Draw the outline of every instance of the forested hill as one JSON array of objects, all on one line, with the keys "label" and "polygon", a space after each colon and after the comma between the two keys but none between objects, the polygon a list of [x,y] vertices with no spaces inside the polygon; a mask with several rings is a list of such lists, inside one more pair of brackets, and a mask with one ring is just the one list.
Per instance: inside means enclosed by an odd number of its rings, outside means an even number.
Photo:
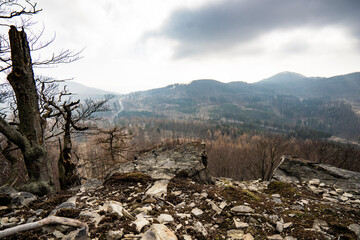
[{"label": "forested hill", "polygon": [[328,78],[314,77],[306,77],[302,75],[295,73],[288,72],[284,72],[276,75],[267,79],[254,83],[254,85],[259,86],[266,87],[273,90],[279,94],[293,95],[298,97],[307,98],[326,97],[324,96],[335,98],[350,98],[352,99],[360,97],[360,72],[351,73],[346,75],[341,75]]},{"label": "forested hill", "polygon": [[327,78],[313,77],[306,77],[300,74],[285,72],[255,83],[236,82],[224,83],[214,80],[195,80],[188,84],[174,84],[166,87],[122,95],[112,101],[115,109],[112,113],[115,119],[130,119],[134,117],[179,120],[197,120],[205,122],[213,122],[237,124],[247,128],[289,133],[295,132],[295,136],[299,136],[299,132],[305,129],[322,133],[318,136],[336,136],[356,140],[360,140],[360,73],[355,73]]}]

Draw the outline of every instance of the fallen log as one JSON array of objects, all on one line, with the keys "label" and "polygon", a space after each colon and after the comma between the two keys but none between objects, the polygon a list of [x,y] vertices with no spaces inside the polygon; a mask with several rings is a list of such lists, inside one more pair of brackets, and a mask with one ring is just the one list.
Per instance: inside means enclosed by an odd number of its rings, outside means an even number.
[{"label": "fallen log", "polygon": [[4,230],[0,231],[0,238],[2,238],[10,236],[15,234],[19,232],[32,230],[38,228],[48,225],[53,224],[57,224],[70,226],[82,228],[85,228],[87,233],[88,233],[88,225],[85,223],[74,219],[62,217],[52,216],[50,216],[36,222],[28,223],[9,228]]}]

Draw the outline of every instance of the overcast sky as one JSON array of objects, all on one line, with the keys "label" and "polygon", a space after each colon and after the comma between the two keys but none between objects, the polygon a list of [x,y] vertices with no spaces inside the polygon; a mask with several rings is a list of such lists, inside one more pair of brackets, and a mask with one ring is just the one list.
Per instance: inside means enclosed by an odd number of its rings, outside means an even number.
[{"label": "overcast sky", "polygon": [[37,27],[45,26],[45,38],[56,34],[56,39],[52,47],[43,52],[42,57],[54,51],[68,48],[78,50],[84,49],[81,61],[41,71],[56,78],[74,78],[77,82],[93,87],[124,93],[160,87],[175,83],[186,83],[198,79],[215,79],[223,82],[238,81],[254,82],[266,78],[283,71],[291,71],[310,76],[331,76],[360,71],[360,0],[96,0],[38,0],[38,6],[44,10],[36,16]]}]

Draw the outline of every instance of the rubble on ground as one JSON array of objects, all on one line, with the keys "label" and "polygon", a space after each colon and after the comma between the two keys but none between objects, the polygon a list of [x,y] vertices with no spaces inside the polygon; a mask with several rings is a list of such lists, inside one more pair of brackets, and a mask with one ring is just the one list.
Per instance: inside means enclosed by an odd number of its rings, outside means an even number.
[{"label": "rubble on ground", "polygon": [[41,228],[16,234],[4,239],[128,239],[156,240],[225,239],[287,239],[360,239],[360,192],[355,189],[342,189],[326,183],[322,179],[316,178],[298,182],[264,181],[237,181],[227,178],[213,178],[214,184],[205,184],[183,176],[161,179],[155,179],[141,172],[117,173],[110,176],[102,185],[96,180],[89,181],[82,186],[68,191],[41,197],[31,198],[20,206],[16,200],[19,195],[14,189],[0,190],[0,230],[27,223],[38,221],[52,215],[67,218],[75,219],[87,224],[88,229],[84,229],[61,225],[51,225]]}]

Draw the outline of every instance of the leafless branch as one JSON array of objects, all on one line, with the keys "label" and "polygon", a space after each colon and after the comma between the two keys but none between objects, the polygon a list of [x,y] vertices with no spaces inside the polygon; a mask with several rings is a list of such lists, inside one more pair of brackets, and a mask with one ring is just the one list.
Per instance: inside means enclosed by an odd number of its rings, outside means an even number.
[{"label": "leafless branch", "polygon": [[41,9],[37,9],[37,3],[32,3],[31,1],[27,0],[26,0],[19,4],[19,0],[3,0],[0,4],[0,19],[11,19],[19,16],[26,15],[33,15],[43,10]]}]

